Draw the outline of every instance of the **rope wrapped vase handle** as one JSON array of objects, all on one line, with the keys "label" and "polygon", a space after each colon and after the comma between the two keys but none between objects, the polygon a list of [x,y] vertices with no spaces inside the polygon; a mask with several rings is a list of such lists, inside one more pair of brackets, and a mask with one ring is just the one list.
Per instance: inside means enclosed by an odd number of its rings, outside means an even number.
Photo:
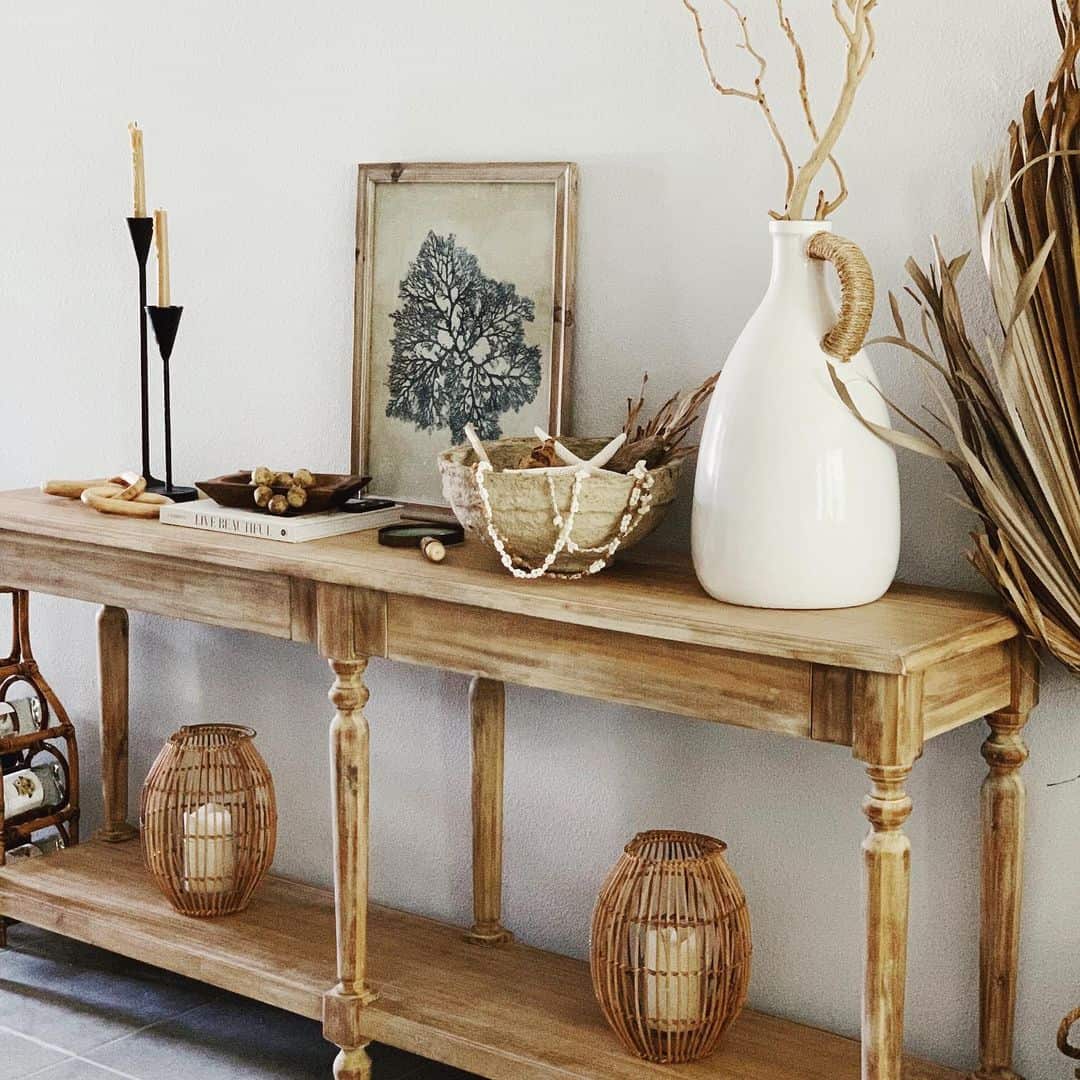
[{"label": "rope wrapped vase handle", "polygon": [[874,309],[875,291],[873,275],[868,261],[861,250],[854,242],[828,232],[822,231],[814,234],[807,243],[808,257],[832,263],[839,277],[841,289],[841,305],[837,324],[822,338],[821,347],[826,354],[846,363],[861,349],[869,329]]},{"label": "rope wrapped vase handle", "polygon": [[[1080,1018],[1080,1007],[1076,1007],[1061,1021],[1057,1035],[1057,1045],[1062,1054],[1073,1059],[1080,1059],[1080,1047],[1070,1044],[1069,1039],[1070,1029]],[[1080,1068],[1077,1068],[1075,1075],[1080,1078]]]}]

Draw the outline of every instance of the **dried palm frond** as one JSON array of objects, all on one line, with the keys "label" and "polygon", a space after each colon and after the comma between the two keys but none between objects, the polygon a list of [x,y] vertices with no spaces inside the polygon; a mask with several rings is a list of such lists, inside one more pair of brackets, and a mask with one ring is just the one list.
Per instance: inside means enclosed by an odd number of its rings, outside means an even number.
[{"label": "dried palm frond", "polygon": [[622,431],[628,436],[623,446],[606,466],[615,471],[627,471],[640,460],[645,460],[647,467],[652,468],[692,454],[698,447],[681,445],[697,419],[701,409],[710,397],[719,374],[714,374],[693,391],[680,391],[667,400],[647,423],[642,424],[639,419],[644,405],[648,376],[645,372],[637,399],[627,399],[627,417]]},{"label": "dried palm frond", "polygon": [[950,395],[939,394],[941,416],[956,444],[950,450],[923,428],[921,436],[880,431],[883,438],[944,460],[953,470],[984,526],[968,556],[1030,633],[1075,672],[1080,672],[1080,89],[1076,74],[1080,47],[1080,15],[1071,8],[1062,11],[1053,4],[1063,52],[1041,105],[1029,93],[1018,121],[1011,126],[1006,151],[988,174],[976,169],[974,184],[982,253],[1003,335],[979,349],[967,332],[956,286],[965,258],[946,260],[935,242],[933,262],[925,271],[909,259],[910,293],[920,307],[921,344],[906,329],[895,298],[891,298],[897,334],[877,340],[899,345],[932,365],[943,377]]}]

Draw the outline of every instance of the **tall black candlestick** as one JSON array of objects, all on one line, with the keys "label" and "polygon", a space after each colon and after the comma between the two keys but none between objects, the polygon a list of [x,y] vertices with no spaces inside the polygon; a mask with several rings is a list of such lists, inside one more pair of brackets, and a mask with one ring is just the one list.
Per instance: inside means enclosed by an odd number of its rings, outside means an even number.
[{"label": "tall black candlestick", "polygon": [[148,489],[160,486],[163,482],[152,476],[150,460],[148,339],[146,308],[147,300],[146,267],[153,236],[153,219],[149,217],[128,217],[127,222],[138,265],[139,299],[140,367],[141,469],[141,473],[147,482]]}]

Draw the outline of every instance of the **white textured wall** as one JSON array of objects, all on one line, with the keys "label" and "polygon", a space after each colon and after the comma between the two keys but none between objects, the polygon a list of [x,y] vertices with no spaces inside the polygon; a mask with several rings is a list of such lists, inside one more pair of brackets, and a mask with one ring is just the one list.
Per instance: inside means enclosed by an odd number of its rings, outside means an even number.
[{"label": "white textured wall", "polygon": [[[679,0],[381,1],[94,3],[4,4],[1,19],[0,286],[0,487],[135,465],[138,445],[131,320],[126,121],[136,117],[146,128],[150,204],[169,207],[175,299],[187,306],[175,361],[176,464],[183,478],[207,477],[256,458],[328,468],[347,462],[355,162],[366,160],[574,159],[582,166],[575,414],[582,432],[611,430],[643,367],[653,372],[656,395],[699,380],[719,364],[764,287],[767,274],[766,210],[777,202],[778,160],[751,105],[709,92]],[[840,750],[515,688],[508,694],[507,920],[523,939],[582,954],[593,893],[624,840],[642,826],[680,825],[724,836],[751,900],[755,929],[754,1005],[853,1034],[857,1029],[861,924],[859,884],[861,769]],[[842,148],[853,195],[835,223],[865,246],[883,288],[899,288],[907,255],[925,253],[932,230],[954,251],[971,243],[970,164],[990,154],[1027,89],[1044,81],[1055,50],[1047,0],[882,0],[879,55]],[[276,775],[282,808],[281,871],[327,881],[330,871],[326,784],[327,670],[311,649],[140,615],[133,616],[133,776],[138,783],[165,735],[180,722],[221,717],[253,723]],[[370,668],[373,757],[373,892],[378,899],[462,921],[468,916],[468,737],[464,678],[377,661]],[[975,725],[934,742],[914,773],[912,942],[909,993],[909,1048],[959,1064],[971,1062],[976,1039],[979,729]],[[1077,687],[1052,667],[1030,736],[1030,833],[1019,1025],[1019,1066],[1031,1080],[1068,1075],[1052,1044],[1057,1019],[1078,1000],[1080,786],[1047,789],[1047,782],[1080,772]],[[906,579],[975,587],[961,554],[972,521],[948,499],[952,486],[940,469],[904,458]],[[93,608],[41,597],[35,619],[40,660],[82,727],[88,778],[96,768]],[[833,95],[840,52],[826,0],[788,0],[811,57],[815,99]],[[911,405],[920,382],[906,360],[877,357],[889,390]],[[770,29],[777,112],[796,123],[786,55]],[[769,0],[744,0],[760,28],[771,22]],[[714,56],[725,73],[746,61],[717,42]],[[717,0],[703,7],[711,23],[732,31]]]}]

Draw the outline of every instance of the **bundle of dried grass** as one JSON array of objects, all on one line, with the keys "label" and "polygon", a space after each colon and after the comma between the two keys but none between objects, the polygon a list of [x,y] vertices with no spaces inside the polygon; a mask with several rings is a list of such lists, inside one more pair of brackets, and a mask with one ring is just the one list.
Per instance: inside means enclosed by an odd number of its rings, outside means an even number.
[{"label": "bundle of dried grass", "polygon": [[890,298],[898,334],[877,340],[899,345],[932,366],[944,379],[950,396],[939,392],[940,420],[951,432],[956,447],[949,449],[918,423],[919,436],[876,429],[883,438],[941,459],[952,468],[984,526],[969,557],[1030,632],[1073,671],[1080,673],[1080,120],[1077,60],[1080,49],[1080,16],[1075,8],[1053,4],[1063,53],[1040,107],[1033,92],[1025,100],[1020,120],[1011,126],[1007,150],[988,175],[977,169],[974,183],[982,251],[1003,336],[980,350],[969,337],[956,287],[966,256],[945,260],[935,242],[934,262],[925,272],[912,259],[906,264],[913,284],[907,291],[919,303],[922,346],[909,337],[894,296]]},{"label": "bundle of dried grass", "polygon": [[622,447],[606,466],[613,471],[626,472],[642,459],[650,469],[691,455],[698,447],[682,445],[711,394],[720,373],[713,374],[694,390],[680,391],[667,400],[647,423],[642,423],[640,419],[644,405],[648,376],[645,372],[637,399],[627,399],[627,416],[623,429],[627,438]]}]

